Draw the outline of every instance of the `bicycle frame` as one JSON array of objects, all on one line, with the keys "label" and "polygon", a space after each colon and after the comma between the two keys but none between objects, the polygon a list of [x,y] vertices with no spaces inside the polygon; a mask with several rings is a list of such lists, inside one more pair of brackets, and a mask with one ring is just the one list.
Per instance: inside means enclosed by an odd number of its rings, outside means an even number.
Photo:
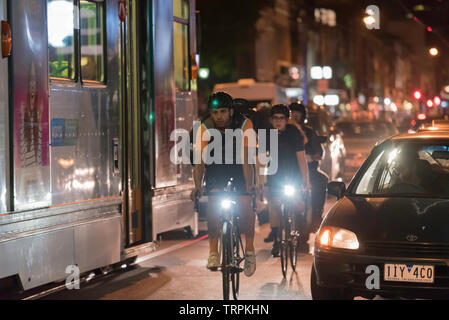
[{"label": "bicycle frame", "polygon": [[[296,220],[296,212],[292,212],[291,207],[294,200],[293,196],[294,190],[288,190],[293,194],[287,195],[283,195],[280,200],[281,200],[280,234],[281,242],[281,268],[284,278],[286,277],[288,266],[288,258],[290,255],[290,262],[293,270],[296,270],[297,257],[298,249],[297,247],[300,234],[297,227]],[[305,201],[304,202],[306,205],[305,195],[304,191],[300,190],[303,197]]]}]

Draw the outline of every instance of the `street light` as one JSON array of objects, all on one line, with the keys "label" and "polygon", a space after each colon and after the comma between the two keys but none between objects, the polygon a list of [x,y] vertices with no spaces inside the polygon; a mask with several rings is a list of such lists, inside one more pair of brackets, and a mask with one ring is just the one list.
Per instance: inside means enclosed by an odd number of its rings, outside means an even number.
[{"label": "street light", "polygon": [[437,56],[439,54],[439,50],[436,48],[434,47],[430,49],[429,52],[431,56]]},{"label": "street light", "polygon": [[375,29],[380,29],[380,10],[378,6],[374,5],[371,5],[366,8],[365,13],[365,18],[364,16],[363,21],[365,24],[366,28],[370,30]]},{"label": "street light", "polygon": [[364,17],[363,21],[367,27],[370,26],[374,25],[376,23],[376,19],[372,16],[370,15],[365,17]]},{"label": "street light", "polygon": [[199,77],[202,79],[207,79],[209,77],[210,73],[210,69],[208,68],[200,68],[199,71]]}]

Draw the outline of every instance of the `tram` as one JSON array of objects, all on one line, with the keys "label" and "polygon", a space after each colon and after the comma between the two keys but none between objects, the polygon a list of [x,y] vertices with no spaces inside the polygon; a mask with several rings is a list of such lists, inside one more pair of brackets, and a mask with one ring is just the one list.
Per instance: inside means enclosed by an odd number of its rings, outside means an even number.
[{"label": "tram", "polygon": [[158,235],[169,230],[188,228],[196,235],[198,219],[189,196],[194,184],[189,165],[175,165],[170,160],[170,151],[175,142],[170,140],[171,131],[179,128],[190,130],[197,117],[197,57],[195,0],[0,0],[1,40],[0,75],[0,282],[13,279],[25,290],[67,278],[67,266],[77,266],[82,273],[120,263],[154,250]]}]

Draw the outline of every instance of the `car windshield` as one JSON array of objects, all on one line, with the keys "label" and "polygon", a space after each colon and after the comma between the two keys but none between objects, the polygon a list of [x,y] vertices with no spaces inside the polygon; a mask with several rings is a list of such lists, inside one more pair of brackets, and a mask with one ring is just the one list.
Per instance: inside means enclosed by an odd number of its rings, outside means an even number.
[{"label": "car windshield", "polygon": [[351,193],[357,195],[395,197],[408,197],[449,198],[449,140],[442,143],[402,142],[396,142],[389,146],[374,152],[367,160],[367,165],[353,188]]},{"label": "car windshield", "polygon": [[387,122],[341,122],[336,125],[337,129],[342,131],[346,137],[363,137],[367,138],[380,137],[391,135],[394,133],[393,131]]}]

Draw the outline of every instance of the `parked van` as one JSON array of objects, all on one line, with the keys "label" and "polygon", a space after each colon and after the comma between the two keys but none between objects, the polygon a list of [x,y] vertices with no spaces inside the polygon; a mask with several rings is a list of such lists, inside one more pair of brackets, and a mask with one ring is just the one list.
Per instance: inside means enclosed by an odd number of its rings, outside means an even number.
[{"label": "parked van", "polygon": [[257,106],[257,105],[266,103],[271,105],[280,104],[286,104],[289,102],[286,94],[285,89],[271,82],[257,82],[253,79],[241,79],[237,82],[231,83],[216,84],[214,88],[214,92],[224,91],[229,94],[234,98],[242,98],[248,100],[253,108]]}]

